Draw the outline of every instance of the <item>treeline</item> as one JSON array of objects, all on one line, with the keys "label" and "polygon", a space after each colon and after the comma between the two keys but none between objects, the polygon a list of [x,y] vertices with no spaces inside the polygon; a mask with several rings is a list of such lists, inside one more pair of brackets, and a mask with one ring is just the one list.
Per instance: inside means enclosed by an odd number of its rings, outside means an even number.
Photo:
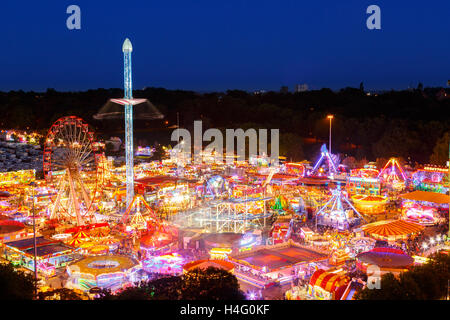
[{"label": "treeline", "polygon": [[[201,94],[189,91],[171,90],[160,88],[149,88],[134,91],[135,98],[148,98],[166,117],[162,122],[167,127],[176,124],[178,113],[181,128],[192,128],[194,120],[203,120],[203,130],[210,128],[279,128],[281,133],[280,145],[281,153],[294,160],[312,159],[317,155],[319,145],[328,141],[329,121],[325,118],[329,114],[333,114],[332,131],[332,142],[333,152],[339,152],[344,157],[352,156],[359,160],[363,159],[372,160],[394,156],[401,157],[409,162],[444,164],[448,156],[448,142],[450,98],[443,88],[429,88],[404,91],[392,91],[369,95],[362,89],[346,88],[336,92],[326,89],[296,93],[269,92],[261,94],[255,94],[237,90]],[[1,127],[46,131],[57,118],[67,115],[80,116],[94,127],[97,132],[107,132],[112,129],[120,129],[117,122],[99,121],[93,119],[93,115],[111,98],[123,97],[123,89],[100,89],[81,92],[60,92],[50,89],[43,93],[18,91],[0,92]],[[135,128],[156,125],[138,121]]]},{"label": "treeline", "polygon": [[443,253],[437,253],[430,257],[429,261],[422,265],[412,267],[409,271],[401,273],[397,278],[391,273],[387,273],[382,276],[380,280],[379,287],[370,289],[366,287],[355,294],[356,300],[439,300],[448,298],[449,290],[450,268],[450,256]]}]

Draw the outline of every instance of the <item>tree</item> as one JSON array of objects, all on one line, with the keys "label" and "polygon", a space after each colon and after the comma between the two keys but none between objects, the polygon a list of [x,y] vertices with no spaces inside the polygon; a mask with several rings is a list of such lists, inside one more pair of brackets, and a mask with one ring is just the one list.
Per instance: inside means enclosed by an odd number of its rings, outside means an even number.
[{"label": "tree", "polygon": [[195,269],[186,273],[182,276],[167,276],[141,283],[136,286],[127,288],[114,295],[107,291],[103,290],[99,295],[99,300],[240,300],[245,298],[244,294],[239,288],[239,284],[236,277],[225,270],[212,267],[210,267],[205,270],[201,269]]},{"label": "tree", "polygon": [[382,276],[380,285],[380,289],[370,289],[366,287],[362,290],[358,291],[354,297],[358,300],[397,300],[401,299],[402,295],[403,295],[401,286],[399,280],[391,273],[387,273]]},{"label": "tree", "polygon": [[240,289],[237,278],[232,274],[222,269],[212,267],[208,267],[207,270],[198,268],[188,272],[184,276],[184,280],[182,294],[182,300],[242,300],[245,298],[244,294]]},{"label": "tree", "polygon": [[439,139],[438,139],[433,149],[433,153],[430,157],[430,162],[433,164],[440,165],[444,165],[449,158],[449,132],[447,132]]},{"label": "tree", "polygon": [[420,266],[414,266],[408,271],[403,273],[397,278],[391,273],[387,273],[381,277],[381,289],[373,289],[365,288],[357,292],[355,297],[359,300],[435,300],[445,298],[448,290],[447,285],[450,278],[450,256],[445,254],[438,253],[431,256],[429,262]]},{"label": "tree", "polygon": [[166,157],[166,153],[162,145],[160,144],[155,143],[154,147],[155,149],[155,150],[151,158],[153,160],[161,160],[165,158]]},{"label": "tree", "polygon": [[116,149],[114,144],[110,142],[106,142],[105,145],[105,152],[108,156],[109,155],[116,151],[115,149]]},{"label": "tree", "polygon": [[280,156],[286,156],[289,160],[296,161],[300,161],[304,159],[304,155],[302,142],[302,138],[296,134],[288,133],[280,134],[279,148],[280,148],[279,152]]},{"label": "tree", "polygon": [[11,264],[0,264],[0,300],[29,300],[33,299],[34,293],[34,278],[32,275],[24,273],[23,271],[18,270]]},{"label": "tree", "polygon": [[357,162],[355,158],[350,156],[351,157],[347,157],[343,159],[342,164],[347,166],[349,169],[353,169],[356,168]]},{"label": "tree", "polygon": [[44,292],[40,292],[38,295],[39,300],[84,300],[82,295],[78,293],[73,290],[66,288],[61,288],[59,289],[51,290]]}]

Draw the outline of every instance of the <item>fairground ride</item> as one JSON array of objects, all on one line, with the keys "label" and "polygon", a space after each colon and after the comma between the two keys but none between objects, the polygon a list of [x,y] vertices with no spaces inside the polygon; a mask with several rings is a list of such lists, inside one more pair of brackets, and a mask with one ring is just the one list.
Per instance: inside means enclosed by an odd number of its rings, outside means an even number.
[{"label": "fairground ride", "polygon": [[69,116],[58,119],[51,127],[47,135],[45,142],[43,160],[43,169],[45,178],[49,187],[55,190],[55,194],[51,199],[53,203],[50,209],[50,219],[56,219],[75,220],[78,225],[83,225],[86,218],[92,216],[93,206],[94,201],[97,190],[99,171],[98,160],[101,154],[94,141],[94,133],[90,130],[88,125],[80,118],[73,116]]}]

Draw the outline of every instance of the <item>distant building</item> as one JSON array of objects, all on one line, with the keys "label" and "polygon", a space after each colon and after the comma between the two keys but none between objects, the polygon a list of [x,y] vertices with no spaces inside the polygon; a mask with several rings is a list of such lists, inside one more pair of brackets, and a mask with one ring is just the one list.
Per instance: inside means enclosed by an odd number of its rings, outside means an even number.
[{"label": "distant building", "polygon": [[289,90],[288,86],[281,86],[280,91],[280,93],[288,93],[289,91]]},{"label": "distant building", "polygon": [[254,95],[258,95],[266,93],[266,90],[256,90],[252,93],[254,93]]},{"label": "distant building", "polygon": [[295,92],[303,92],[308,91],[308,85],[306,84],[297,84],[295,87]]}]

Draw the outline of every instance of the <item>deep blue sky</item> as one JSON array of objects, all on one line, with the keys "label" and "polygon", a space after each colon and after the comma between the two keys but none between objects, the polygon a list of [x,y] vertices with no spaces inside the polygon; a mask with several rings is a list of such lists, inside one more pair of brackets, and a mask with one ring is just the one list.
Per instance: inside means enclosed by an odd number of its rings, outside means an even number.
[{"label": "deep blue sky", "polygon": [[[123,86],[121,45],[126,36],[133,42],[133,73],[134,87],[156,86],[171,89],[206,90],[245,89],[279,89],[281,85],[288,85],[291,91],[295,83],[307,83],[313,89],[328,87],[335,89],[347,86],[357,87],[362,80],[367,89],[395,89],[416,86],[420,80],[426,86],[443,86],[450,77],[450,1],[388,0],[303,1],[263,0],[208,0],[84,1],[80,0],[64,1],[57,0],[21,1],[3,0],[0,7],[0,29],[2,34],[0,84],[0,90],[31,90],[42,91],[52,87],[58,90],[80,90]],[[374,3],[381,7],[382,30],[369,31],[366,27],[366,7]],[[71,31],[66,28],[66,7],[75,3],[81,7],[81,30]]]}]

